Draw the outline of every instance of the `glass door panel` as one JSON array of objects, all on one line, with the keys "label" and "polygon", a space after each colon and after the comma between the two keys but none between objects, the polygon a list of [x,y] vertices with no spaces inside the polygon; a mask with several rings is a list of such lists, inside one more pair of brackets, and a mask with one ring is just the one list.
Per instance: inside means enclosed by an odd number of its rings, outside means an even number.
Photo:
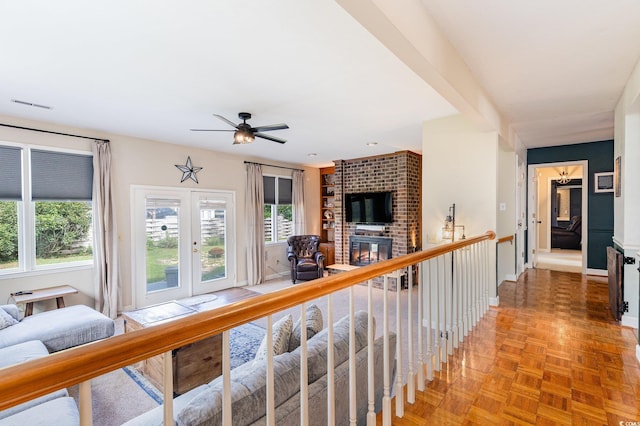
[{"label": "glass door panel", "polygon": [[180,207],[180,200],[147,198],[146,203],[146,224],[145,228],[146,244],[146,285],[148,293],[171,288],[176,288],[180,286],[179,270],[180,262],[180,223],[179,219]]},{"label": "glass door panel", "polygon": [[194,264],[194,276],[199,278],[194,284],[194,292],[198,294],[223,289],[233,286],[234,280],[233,254],[235,245],[232,239],[228,239],[229,231],[233,229],[233,196],[229,193],[193,193],[194,216],[194,238],[193,242]]}]

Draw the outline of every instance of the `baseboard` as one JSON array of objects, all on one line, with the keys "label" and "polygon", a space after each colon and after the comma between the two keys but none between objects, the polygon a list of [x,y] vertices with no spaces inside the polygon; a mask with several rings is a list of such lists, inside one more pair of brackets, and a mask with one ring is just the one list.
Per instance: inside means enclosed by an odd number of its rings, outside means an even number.
[{"label": "baseboard", "polygon": [[608,272],[607,270],[595,269],[587,268],[586,273],[588,275],[600,276],[604,276],[604,277],[608,276]]},{"label": "baseboard", "polygon": [[[269,275],[268,274],[265,278],[265,281],[282,278],[283,277],[285,277],[291,273],[289,271],[285,271],[283,272],[277,273]],[[245,284],[246,286],[246,282],[245,280]]]},{"label": "baseboard", "polygon": [[624,326],[632,328],[637,329],[638,325],[638,317],[626,315],[623,315],[621,319],[621,325]]},{"label": "baseboard", "polygon": [[636,358],[637,358],[639,362],[640,360],[640,345],[636,345]]},{"label": "baseboard", "polygon": [[489,305],[492,306],[498,307],[499,305],[499,296],[494,298],[492,297],[489,298]]},{"label": "baseboard", "polygon": [[506,274],[505,277],[505,281],[511,281],[516,282],[517,280],[517,278],[515,274]]}]

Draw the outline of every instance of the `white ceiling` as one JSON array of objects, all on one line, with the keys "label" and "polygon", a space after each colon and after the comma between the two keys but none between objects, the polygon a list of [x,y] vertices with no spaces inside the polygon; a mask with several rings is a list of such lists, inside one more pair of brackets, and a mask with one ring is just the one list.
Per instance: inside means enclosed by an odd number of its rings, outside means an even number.
[{"label": "white ceiling", "polygon": [[[312,165],[406,149],[421,151],[421,122],[457,113],[453,107],[392,54],[333,1],[259,0],[133,1],[23,0],[0,2],[0,114],[85,128],[88,136],[94,130],[207,148],[241,155]],[[612,138],[613,108],[640,52],[640,3],[636,0],[577,0],[522,2],[498,0],[423,0],[425,4],[505,116],[511,120],[526,146],[537,146]],[[227,129],[227,125],[211,115],[217,113],[237,123],[240,110],[254,114],[250,124],[262,125],[286,122],[291,129],[269,133],[288,140],[285,146],[261,139],[249,145],[232,145],[232,132],[195,133],[190,128]],[[12,103],[12,98],[53,107],[51,111]]]},{"label": "white ceiling", "polygon": [[528,148],[613,139],[613,110],[640,55],[640,2],[636,0],[537,0],[533,1],[485,0],[422,0],[423,4],[486,90]]}]

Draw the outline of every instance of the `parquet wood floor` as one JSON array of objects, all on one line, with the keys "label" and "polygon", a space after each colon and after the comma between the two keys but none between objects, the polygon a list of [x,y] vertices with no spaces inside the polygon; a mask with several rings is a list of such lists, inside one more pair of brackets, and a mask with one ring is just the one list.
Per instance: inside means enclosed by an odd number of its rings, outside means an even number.
[{"label": "parquet wood floor", "polygon": [[404,418],[393,418],[393,425],[622,425],[626,422],[640,422],[640,366],[635,354],[637,341],[635,330],[621,326],[613,320],[609,310],[606,278],[546,270],[527,270],[517,283],[505,282],[499,287],[500,306],[489,311],[459,348],[423,392],[417,394],[415,405],[406,404]]}]

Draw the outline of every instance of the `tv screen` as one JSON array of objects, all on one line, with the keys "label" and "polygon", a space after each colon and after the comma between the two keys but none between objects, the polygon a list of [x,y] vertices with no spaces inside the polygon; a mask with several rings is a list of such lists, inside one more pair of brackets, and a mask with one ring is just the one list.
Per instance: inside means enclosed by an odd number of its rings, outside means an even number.
[{"label": "tv screen", "polygon": [[345,200],[346,222],[367,223],[392,223],[393,221],[392,192],[372,192],[370,193],[364,193],[346,194]]}]

